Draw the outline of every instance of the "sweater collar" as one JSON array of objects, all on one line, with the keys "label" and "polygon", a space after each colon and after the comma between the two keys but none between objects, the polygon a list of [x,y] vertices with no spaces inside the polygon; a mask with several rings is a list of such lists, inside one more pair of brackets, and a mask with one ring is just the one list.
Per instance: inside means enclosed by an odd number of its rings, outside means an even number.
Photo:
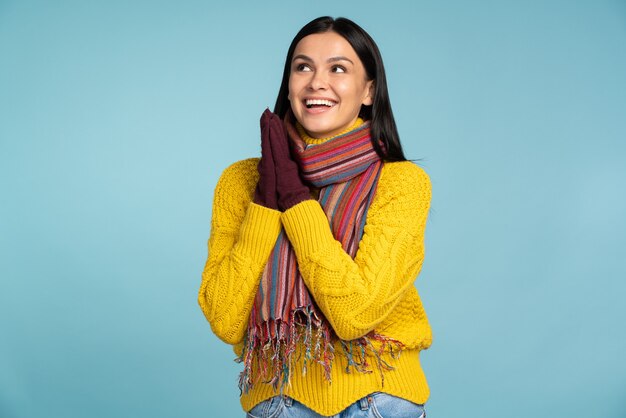
[{"label": "sweater collar", "polygon": [[322,144],[334,138],[345,134],[355,129],[364,123],[364,120],[359,117],[355,122],[355,123],[343,131],[335,135],[323,138],[314,138],[308,135],[305,131],[303,127],[297,122],[295,123],[297,131],[300,137],[305,143],[307,145],[317,145]]}]

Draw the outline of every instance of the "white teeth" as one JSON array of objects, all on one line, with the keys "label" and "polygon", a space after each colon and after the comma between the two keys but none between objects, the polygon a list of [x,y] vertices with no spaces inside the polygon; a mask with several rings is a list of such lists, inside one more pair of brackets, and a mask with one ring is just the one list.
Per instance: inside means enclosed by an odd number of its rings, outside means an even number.
[{"label": "white teeth", "polygon": [[334,102],[329,100],[317,99],[306,99],[305,102],[306,106],[319,105],[324,105],[330,107],[331,107],[336,103]]}]

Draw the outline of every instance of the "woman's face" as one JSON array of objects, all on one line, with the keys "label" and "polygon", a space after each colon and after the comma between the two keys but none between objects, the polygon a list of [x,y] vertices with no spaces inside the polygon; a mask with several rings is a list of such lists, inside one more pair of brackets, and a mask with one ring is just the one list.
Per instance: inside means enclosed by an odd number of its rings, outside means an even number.
[{"label": "woman's face", "polygon": [[304,37],[296,46],[291,64],[289,83],[289,100],[295,117],[309,135],[315,138],[323,138],[338,134],[350,127],[356,122],[361,105],[372,105],[373,81],[367,79],[365,69],[353,48],[342,36],[332,31]]}]

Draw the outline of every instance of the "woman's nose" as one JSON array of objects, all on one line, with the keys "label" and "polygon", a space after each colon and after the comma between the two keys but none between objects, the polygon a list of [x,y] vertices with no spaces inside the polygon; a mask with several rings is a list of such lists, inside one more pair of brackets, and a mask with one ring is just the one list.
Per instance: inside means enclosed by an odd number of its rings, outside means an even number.
[{"label": "woman's nose", "polygon": [[315,90],[326,89],[328,84],[328,81],[325,74],[321,72],[316,71],[312,73],[311,78],[309,82],[309,87],[311,90]]}]

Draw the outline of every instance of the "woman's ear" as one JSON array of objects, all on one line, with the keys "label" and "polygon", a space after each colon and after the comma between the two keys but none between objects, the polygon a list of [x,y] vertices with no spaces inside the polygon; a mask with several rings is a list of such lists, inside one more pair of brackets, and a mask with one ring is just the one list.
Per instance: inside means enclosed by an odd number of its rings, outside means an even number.
[{"label": "woman's ear", "polygon": [[367,94],[365,97],[362,102],[363,105],[369,106],[373,104],[374,94],[375,89],[374,88],[374,80],[370,80],[366,82]]}]

